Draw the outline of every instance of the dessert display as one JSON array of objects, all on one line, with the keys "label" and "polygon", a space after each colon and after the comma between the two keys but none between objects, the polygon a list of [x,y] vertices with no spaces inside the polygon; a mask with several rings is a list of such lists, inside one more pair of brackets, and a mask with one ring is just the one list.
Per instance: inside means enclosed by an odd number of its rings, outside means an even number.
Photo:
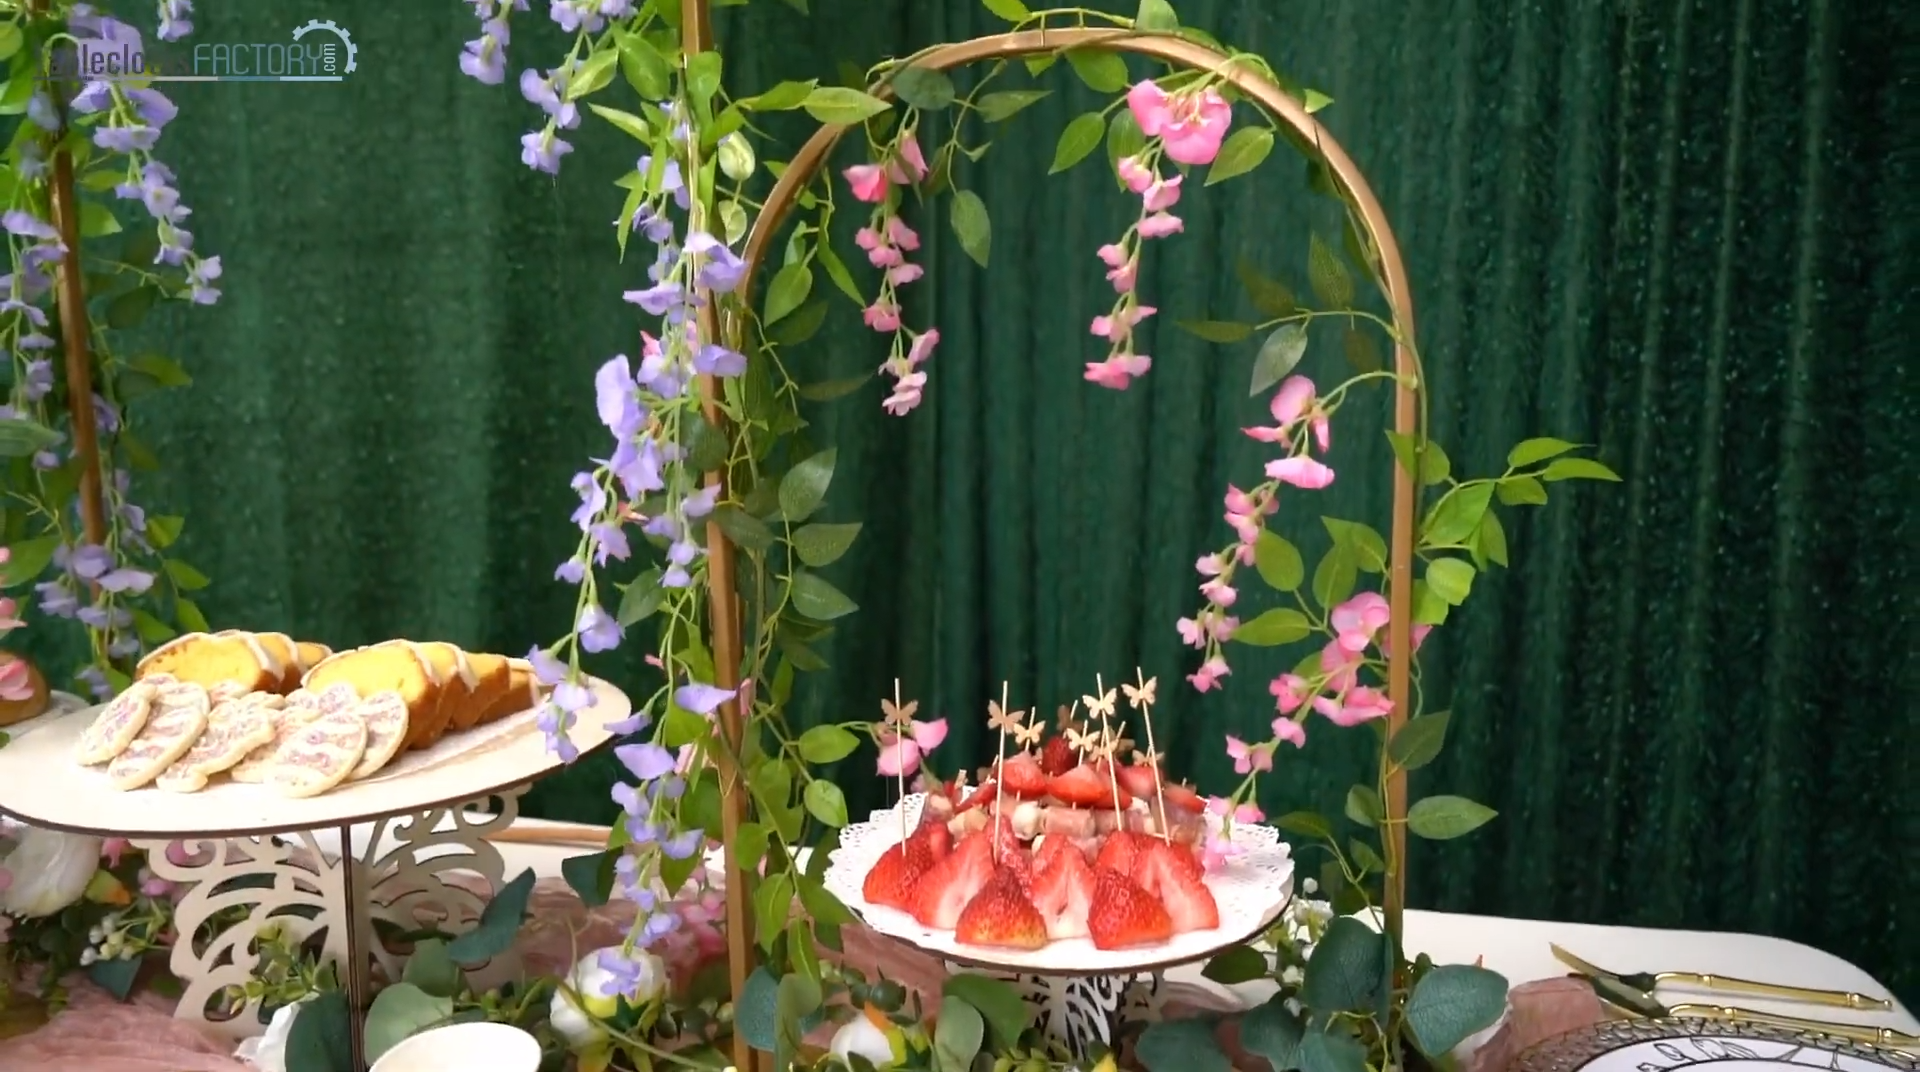
[{"label": "dessert display", "polygon": [[341,653],[279,633],[226,632],[186,634],[153,651],[138,665],[132,685],[104,706],[80,736],[74,759],[84,766],[103,766],[113,788],[127,792],[151,786],[167,792],[194,794],[224,775],[231,782],[260,784],[288,798],[309,798],[346,783],[374,777],[405,752],[431,748],[450,732],[466,732],[537,706],[540,696],[530,663],[497,655],[469,653],[449,643],[393,640]]},{"label": "dessert display", "polygon": [[[1094,724],[1075,725],[1073,708],[1061,710],[1057,734],[1040,744],[1045,727],[1000,703],[989,705],[989,725],[1019,748],[980,773],[977,787],[969,789],[962,778],[926,793],[910,830],[902,804],[899,835],[867,866],[859,888],[864,903],[903,912],[928,931],[950,932],[956,945],[986,949],[1033,951],[1064,940],[1088,939],[1095,950],[1132,950],[1161,946],[1179,936],[1220,929],[1223,915],[1199,856],[1206,820],[1205,801],[1190,787],[1167,781],[1152,747],[1150,718],[1146,718],[1148,748],[1139,752],[1109,725],[1115,693],[1101,689],[1085,699]],[[1146,717],[1153,700],[1153,682],[1125,687],[1130,703]],[[884,708],[910,721],[913,707],[896,701]]]}]

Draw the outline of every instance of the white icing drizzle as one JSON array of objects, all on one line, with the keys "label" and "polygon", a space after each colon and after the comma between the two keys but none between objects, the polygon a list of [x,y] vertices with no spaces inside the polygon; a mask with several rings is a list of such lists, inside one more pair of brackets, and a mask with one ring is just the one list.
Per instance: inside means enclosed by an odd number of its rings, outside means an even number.
[{"label": "white icing drizzle", "polygon": [[476,689],[479,682],[479,676],[472,666],[467,654],[464,650],[456,646],[449,645],[454,652],[456,672],[470,692]]},{"label": "white icing drizzle", "polygon": [[412,655],[426,677],[434,686],[440,686],[446,683],[442,677],[436,670],[430,657],[421,645],[411,641],[399,640],[391,643],[403,645]]},{"label": "white icing drizzle", "polygon": [[226,630],[213,634],[217,638],[241,640],[247,647],[261,670],[268,675],[279,677],[284,673],[284,668],[279,659],[275,657],[264,642],[261,634],[238,630]]}]

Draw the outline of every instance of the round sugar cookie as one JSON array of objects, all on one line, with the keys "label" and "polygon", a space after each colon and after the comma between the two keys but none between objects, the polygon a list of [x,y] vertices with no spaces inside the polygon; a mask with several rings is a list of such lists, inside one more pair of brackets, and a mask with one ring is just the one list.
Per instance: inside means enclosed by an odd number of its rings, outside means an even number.
[{"label": "round sugar cookie", "polygon": [[207,690],[197,684],[177,683],[161,688],[151,702],[148,718],[139,735],[108,766],[107,774],[115,789],[129,791],[149,784],[189,750],[207,728],[210,706]]},{"label": "round sugar cookie", "polygon": [[368,737],[364,755],[348,777],[347,781],[357,781],[374,775],[390,763],[406,744],[410,733],[410,716],[404,699],[398,691],[384,690],[358,703],[349,710],[367,726]]},{"label": "round sugar cookie", "polygon": [[281,794],[294,799],[318,796],[344,781],[364,756],[368,738],[367,724],[351,709],[325,712],[296,731],[292,738],[277,751],[265,776],[267,784]]},{"label": "round sugar cookie", "polygon": [[162,791],[192,793],[203,790],[213,776],[231,769],[257,748],[275,739],[277,723],[274,710],[260,700],[268,694],[247,694],[212,707],[206,728],[188,751],[157,778],[155,783]]},{"label": "round sugar cookie", "polygon": [[157,676],[135,681],[125,690],[104,706],[94,720],[81,734],[76,750],[76,762],[88,766],[108,763],[122,753],[139,736],[149,717],[151,703],[161,687],[174,683],[170,677]]},{"label": "round sugar cookie", "polygon": [[317,693],[306,689],[299,689],[284,697],[274,697],[282,702],[271,711],[276,736],[255,749],[227,772],[231,781],[254,784],[266,783],[275,754],[290,741],[298,730],[328,711],[344,709],[358,700],[351,686],[341,685]]}]

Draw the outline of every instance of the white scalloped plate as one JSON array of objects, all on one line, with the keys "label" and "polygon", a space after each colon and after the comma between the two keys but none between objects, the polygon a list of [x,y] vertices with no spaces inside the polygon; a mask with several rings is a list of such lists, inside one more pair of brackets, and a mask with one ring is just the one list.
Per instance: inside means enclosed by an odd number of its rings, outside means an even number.
[{"label": "white scalloped plate", "polygon": [[1096,949],[1088,938],[1055,940],[1042,949],[1028,952],[980,947],[958,943],[953,932],[930,930],[900,910],[866,903],[862,890],[866,874],[883,853],[901,840],[901,830],[915,828],[925,794],[911,794],[892,809],[872,813],[871,820],[844,828],[825,875],[825,886],[877,932],[946,958],[979,966],[1057,975],[1120,974],[1162,968],[1198,960],[1264,931],[1283,912],[1292,892],[1293,864],[1288,846],[1273,827],[1236,823],[1233,839],[1247,849],[1245,857],[1205,878],[1220,910],[1220,927],[1178,935],[1163,945],[1112,951]]}]

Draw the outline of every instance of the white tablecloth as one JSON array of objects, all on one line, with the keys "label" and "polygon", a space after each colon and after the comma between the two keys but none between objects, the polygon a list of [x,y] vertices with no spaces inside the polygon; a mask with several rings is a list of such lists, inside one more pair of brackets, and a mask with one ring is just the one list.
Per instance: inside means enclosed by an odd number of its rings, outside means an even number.
[{"label": "white tablecloth", "polygon": [[[1551,956],[1548,945],[1551,941],[1605,968],[1620,972],[1686,970],[1891,998],[1890,991],[1863,970],[1831,954],[1791,941],[1749,934],[1654,929],[1488,917],[1410,909],[1406,918],[1406,944],[1410,953],[1427,952],[1438,963],[1470,963],[1478,959],[1514,984],[1563,976],[1568,970]],[[1920,1034],[1920,1022],[1896,1001],[1892,1013],[1865,1013],[1735,995],[1719,995],[1720,1003],[1835,1022],[1857,1022]],[[582,845],[499,844],[509,877],[531,867],[541,876],[559,876],[561,861],[592,850]],[[515,829],[580,830],[572,825],[522,818]],[[1169,974],[1176,979],[1213,989],[1194,965]],[[1711,999],[1663,988],[1660,998],[1668,1004]],[[1251,1003],[1265,998],[1257,989],[1236,988]],[[318,835],[325,846],[331,834]]]}]

